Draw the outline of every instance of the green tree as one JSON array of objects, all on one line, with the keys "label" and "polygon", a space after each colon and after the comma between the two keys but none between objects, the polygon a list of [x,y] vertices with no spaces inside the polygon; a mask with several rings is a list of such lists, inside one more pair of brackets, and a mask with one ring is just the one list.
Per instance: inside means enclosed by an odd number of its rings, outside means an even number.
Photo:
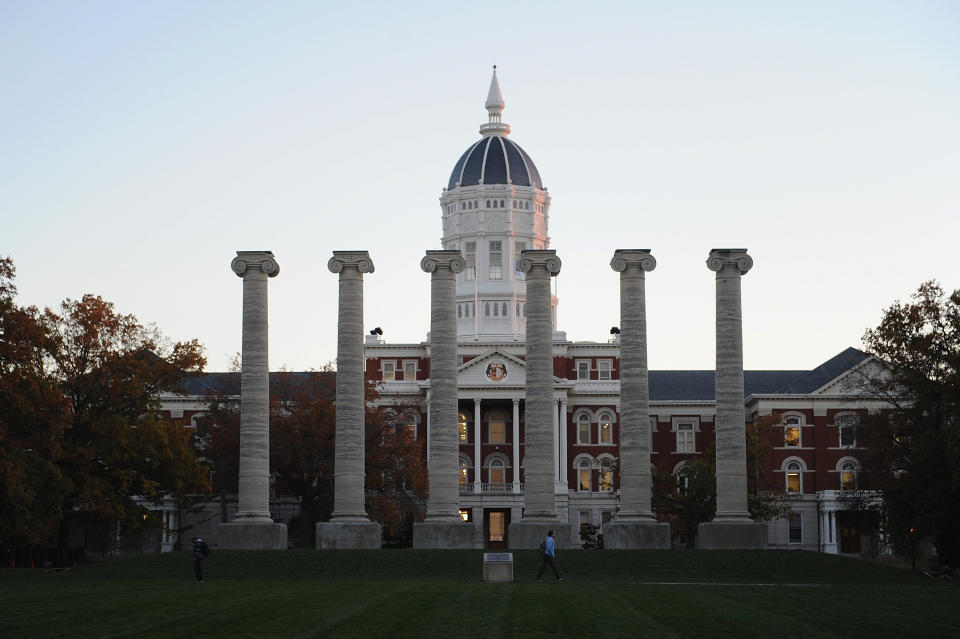
[{"label": "green tree", "polygon": [[932,539],[941,561],[954,567],[960,558],[960,289],[948,295],[936,281],[930,281],[921,285],[908,303],[894,302],[884,313],[879,326],[864,333],[864,344],[868,350],[886,363],[888,374],[874,375],[867,380],[867,392],[886,401],[891,408],[869,420],[868,427],[871,454],[868,460],[884,496],[886,530],[894,546],[906,551],[917,537],[926,536]]}]

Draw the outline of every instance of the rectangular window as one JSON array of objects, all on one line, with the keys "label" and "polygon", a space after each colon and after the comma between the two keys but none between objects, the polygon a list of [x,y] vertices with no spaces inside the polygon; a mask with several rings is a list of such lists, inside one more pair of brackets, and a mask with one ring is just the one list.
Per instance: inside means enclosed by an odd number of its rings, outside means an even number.
[{"label": "rectangular window", "polygon": [[591,469],[588,467],[581,467],[579,470],[579,490],[584,491],[590,491]]},{"label": "rectangular window", "polygon": [[788,471],[786,475],[786,480],[787,492],[791,494],[799,494],[801,491],[801,477],[799,471]]},{"label": "rectangular window", "polygon": [[468,424],[467,417],[462,413],[458,415],[458,425],[459,441],[462,443],[468,443]]},{"label": "rectangular window", "polygon": [[395,360],[385,360],[381,362],[382,374],[382,379],[385,381],[394,381],[395,379],[396,364]]},{"label": "rectangular window", "polygon": [[612,361],[608,360],[598,360],[598,379],[603,380],[612,380]]},{"label": "rectangular window", "polygon": [[695,452],[694,427],[694,423],[690,422],[679,422],[676,427],[677,445],[676,452],[681,453],[691,453]]},{"label": "rectangular window", "polygon": [[841,447],[848,448],[856,447],[856,436],[857,416],[849,414],[836,417],[836,422],[839,428],[839,443]]},{"label": "rectangular window", "polygon": [[800,514],[791,514],[788,518],[788,542],[791,544],[802,544],[802,520]]},{"label": "rectangular window", "polygon": [[488,426],[489,428],[489,439],[488,443],[493,444],[501,444],[505,443],[505,422],[503,417],[499,416],[494,416],[490,418]]},{"label": "rectangular window", "polygon": [[501,241],[489,241],[489,280],[502,280],[502,245]]},{"label": "rectangular window", "polygon": [[526,250],[526,242],[516,241],[515,244],[515,252],[514,259],[515,275],[517,279],[523,279],[523,273],[517,268],[517,264],[521,256],[522,251]]},{"label": "rectangular window", "polygon": [[609,415],[605,414],[601,416],[599,426],[599,442],[602,444],[612,444],[612,424]]},{"label": "rectangular window", "polygon": [[587,527],[591,525],[591,515],[590,511],[579,511],[579,526],[581,535],[590,530]]},{"label": "rectangular window", "polygon": [[602,462],[599,477],[600,490],[605,491],[611,491],[613,488],[613,480],[612,469],[608,462]]},{"label": "rectangular window", "polygon": [[576,360],[576,379],[581,380],[589,380],[590,364],[590,360]]},{"label": "rectangular window", "polygon": [[414,360],[403,360],[403,377],[404,381],[411,381],[416,380],[417,362]]},{"label": "rectangular window", "polygon": [[800,444],[800,427],[789,425],[785,427],[784,434],[784,445],[788,447],[798,447]]},{"label": "rectangular window", "polygon": [[589,416],[585,414],[581,414],[578,418],[578,438],[577,440],[579,444],[589,444],[591,440],[590,433],[590,427],[591,425]]},{"label": "rectangular window", "polygon": [[464,272],[464,280],[476,280],[476,241],[469,241],[465,243],[465,256],[466,266]]}]

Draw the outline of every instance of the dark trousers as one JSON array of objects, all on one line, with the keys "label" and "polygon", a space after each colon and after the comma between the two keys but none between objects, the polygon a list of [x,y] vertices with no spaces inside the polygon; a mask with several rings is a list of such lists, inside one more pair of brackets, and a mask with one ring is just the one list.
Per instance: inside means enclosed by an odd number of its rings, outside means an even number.
[{"label": "dark trousers", "polygon": [[558,581],[560,576],[556,567],[553,557],[544,553],[542,556],[543,560],[537,576],[538,581],[542,576],[546,568],[549,566]]},{"label": "dark trousers", "polygon": [[203,571],[202,567],[203,557],[194,558],[194,569],[197,581],[203,581]]}]

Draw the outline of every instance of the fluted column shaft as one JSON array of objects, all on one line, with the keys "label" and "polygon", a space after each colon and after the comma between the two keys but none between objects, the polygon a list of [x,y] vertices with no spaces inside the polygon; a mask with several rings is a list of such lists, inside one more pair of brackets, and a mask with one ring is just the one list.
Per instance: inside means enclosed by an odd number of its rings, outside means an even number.
[{"label": "fluted column shaft", "polygon": [[279,274],[279,267],[270,251],[239,251],[230,266],[234,273],[243,278],[243,303],[241,371],[241,415],[239,451],[238,511],[233,521],[253,523],[272,523],[269,508],[269,379],[268,356],[268,278]]},{"label": "fluted column shaft", "polygon": [[339,275],[338,348],[337,353],[334,505],[331,521],[367,521],[364,490],[365,438],[364,356],[363,345],[363,273],[374,272],[373,264],[367,251],[334,251],[327,265],[330,271]]},{"label": "fluted column shaft", "polygon": [[527,291],[526,358],[526,381],[525,498],[524,520],[556,519],[553,429],[556,406],[553,400],[552,321],[550,278],[560,272],[561,263],[554,250],[524,250],[518,263],[518,269],[525,274]]},{"label": "fluted column shaft", "polygon": [[456,370],[457,366],[456,305],[456,274],[464,269],[465,261],[458,250],[429,250],[421,262],[421,269],[431,274],[430,386],[429,407],[432,432],[429,439],[429,497],[426,517],[427,521],[440,520],[459,521],[459,448],[457,399],[458,393]]},{"label": "fluted column shaft", "polygon": [[753,264],[745,249],[713,249],[707,261],[708,268],[716,273],[716,458],[717,508],[715,521],[750,520],[747,502],[743,360],[741,288],[741,277],[749,271]]},{"label": "fluted column shaft", "polygon": [[654,269],[657,263],[648,250],[616,250],[610,266],[620,273],[620,375],[621,401],[620,444],[621,508],[617,515],[618,520],[655,520],[652,510],[650,454],[649,397],[645,303],[645,273]]}]

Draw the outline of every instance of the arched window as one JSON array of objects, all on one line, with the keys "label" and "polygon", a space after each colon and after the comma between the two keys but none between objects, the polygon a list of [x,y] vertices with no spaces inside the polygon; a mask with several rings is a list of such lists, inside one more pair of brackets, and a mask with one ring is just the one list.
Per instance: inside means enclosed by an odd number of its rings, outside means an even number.
[{"label": "arched window", "polygon": [[841,490],[848,491],[852,491],[857,489],[857,474],[858,468],[855,462],[849,460],[842,463],[840,469],[840,478]]},{"label": "arched window", "polygon": [[468,481],[468,463],[462,456],[459,460],[459,485],[462,487],[467,485]]},{"label": "arched window", "polygon": [[457,306],[457,315],[458,319],[462,318],[462,306],[463,305],[459,304]]},{"label": "arched window", "polygon": [[591,462],[586,459],[582,459],[578,464],[578,489],[581,491],[591,491]]},{"label": "arched window", "polygon": [[488,469],[489,473],[489,483],[494,484],[505,484],[505,464],[503,458],[495,457],[490,460]]},{"label": "arched window", "polygon": [[486,206],[487,208],[491,208],[490,199],[486,200]]},{"label": "arched window", "polygon": [[485,305],[485,316],[488,317],[490,316],[490,306],[489,302],[486,302]]},{"label": "arched window", "polygon": [[859,421],[857,414],[850,413],[836,416],[835,420],[838,430],[839,445],[843,448],[853,448],[857,446],[857,429]]},{"label": "arched window", "polygon": [[502,306],[502,316],[506,317],[508,315],[507,310],[507,303],[503,301]]},{"label": "arched window", "polygon": [[787,416],[783,418],[784,428],[784,446],[789,447],[801,447],[801,431],[802,421],[800,417],[796,416]]},{"label": "arched window", "polygon": [[788,494],[798,494],[802,493],[802,467],[800,463],[796,461],[787,462],[785,469],[786,479],[786,490]]},{"label": "arched window", "polygon": [[500,200],[500,207],[503,208],[504,208],[504,202],[505,202],[504,200]]},{"label": "arched window", "polygon": [[499,304],[495,303],[494,302],[493,309],[493,314],[494,318],[499,316]]},{"label": "arched window", "polygon": [[599,444],[612,444],[612,421],[609,413],[601,413],[599,419]]},{"label": "arched window", "polygon": [[463,413],[458,413],[458,425],[459,441],[462,443],[468,443],[469,435],[469,424],[467,416]]},{"label": "arched window", "polygon": [[586,413],[581,413],[577,419],[578,430],[577,443],[580,444],[589,444],[591,439],[590,436],[590,416]]},{"label": "arched window", "polygon": [[674,469],[673,474],[676,479],[676,489],[679,494],[686,495],[689,489],[690,474],[690,469],[687,462],[680,462]]}]

